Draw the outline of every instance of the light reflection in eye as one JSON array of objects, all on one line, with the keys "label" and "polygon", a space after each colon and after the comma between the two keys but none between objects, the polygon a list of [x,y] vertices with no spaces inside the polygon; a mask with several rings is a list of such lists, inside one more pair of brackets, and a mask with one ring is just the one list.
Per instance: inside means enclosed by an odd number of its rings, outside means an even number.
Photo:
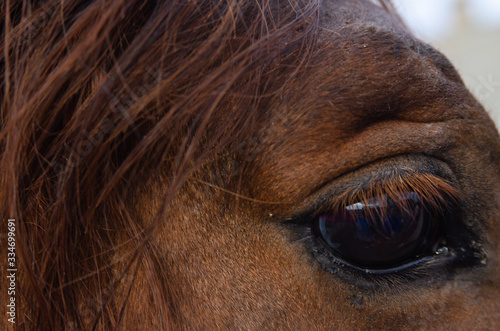
[{"label": "light reflection in eye", "polygon": [[320,215],[317,220],[317,227],[321,236],[333,252],[345,260],[361,267],[370,268],[387,268],[394,267],[414,258],[424,250],[435,243],[438,224],[436,217],[428,210],[422,204],[417,193],[412,192],[401,193],[395,201],[387,195],[383,195],[349,205],[339,211]]}]

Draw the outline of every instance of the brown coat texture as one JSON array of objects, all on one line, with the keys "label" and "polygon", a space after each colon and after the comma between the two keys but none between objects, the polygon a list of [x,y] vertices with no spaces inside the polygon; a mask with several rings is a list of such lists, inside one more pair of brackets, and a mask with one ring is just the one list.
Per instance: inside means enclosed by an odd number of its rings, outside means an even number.
[{"label": "brown coat texture", "polygon": [[[292,329],[317,330],[408,329],[500,329],[500,137],[493,123],[444,55],[412,36],[386,0],[376,4],[367,0],[205,1],[4,0],[0,6],[0,105],[1,294],[0,327],[24,330],[133,330]],[[314,225],[321,213],[334,213],[381,196],[407,214],[415,206],[398,198],[411,191],[429,206],[429,221],[439,230],[440,241],[430,250],[408,258],[409,263],[385,268],[348,263],[320,239]],[[16,324],[8,323],[7,235],[9,218],[16,219]],[[370,218],[390,216],[388,211],[378,210]]]}]

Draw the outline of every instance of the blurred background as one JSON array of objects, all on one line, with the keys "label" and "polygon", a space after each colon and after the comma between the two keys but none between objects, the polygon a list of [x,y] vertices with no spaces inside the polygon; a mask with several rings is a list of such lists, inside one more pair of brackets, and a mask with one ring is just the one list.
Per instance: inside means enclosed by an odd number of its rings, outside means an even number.
[{"label": "blurred background", "polygon": [[394,5],[408,25],[419,38],[429,43],[446,55],[456,67],[466,84],[475,96],[480,100],[496,123],[498,129],[500,126],[500,0],[393,0]]}]

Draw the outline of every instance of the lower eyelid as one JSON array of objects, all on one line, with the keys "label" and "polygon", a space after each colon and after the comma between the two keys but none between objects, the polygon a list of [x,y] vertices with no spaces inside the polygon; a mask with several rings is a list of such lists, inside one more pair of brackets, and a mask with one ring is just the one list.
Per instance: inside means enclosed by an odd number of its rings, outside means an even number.
[{"label": "lower eyelid", "polygon": [[299,225],[294,229],[299,238],[294,243],[301,245],[308,251],[311,256],[313,263],[318,263],[320,267],[334,277],[351,285],[355,285],[361,289],[368,291],[387,291],[392,288],[392,284],[397,283],[399,291],[405,285],[412,286],[413,282],[420,281],[425,281],[427,286],[440,286],[442,282],[450,278],[458,269],[463,268],[477,267],[481,262],[477,252],[468,249],[465,251],[461,248],[452,248],[448,245],[436,250],[435,254],[421,257],[415,260],[393,268],[385,269],[372,269],[362,268],[347,262],[333,255],[324,245],[319,238],[315,235],[314,230],[310,225],[304,226]]}]

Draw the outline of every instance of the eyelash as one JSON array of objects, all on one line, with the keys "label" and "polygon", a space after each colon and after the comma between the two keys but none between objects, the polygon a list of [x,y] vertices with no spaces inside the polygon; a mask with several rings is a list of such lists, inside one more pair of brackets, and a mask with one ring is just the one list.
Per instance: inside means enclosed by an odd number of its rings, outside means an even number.
[{"label": "eyelash", "polygon": [[461,199],[460,192],[450,183],[446,180],[432,174],[421,174],[417,173],[409,176],[386,179],[381,183],[375,183],[364,189],[349,188],[336,198],[329,203],[323,205],[316,213],[329,212],[337,212],[342,210],[348,206],[357,203],[367,203],[375,197],[388,197],[396,203],[396,207],[405,211],[409,208],[403,202],[408,200],[397,199],[408,192],[414,192],[421,198],[423,205],[436,211],[441,213],[446,209],[457,204]]}]

